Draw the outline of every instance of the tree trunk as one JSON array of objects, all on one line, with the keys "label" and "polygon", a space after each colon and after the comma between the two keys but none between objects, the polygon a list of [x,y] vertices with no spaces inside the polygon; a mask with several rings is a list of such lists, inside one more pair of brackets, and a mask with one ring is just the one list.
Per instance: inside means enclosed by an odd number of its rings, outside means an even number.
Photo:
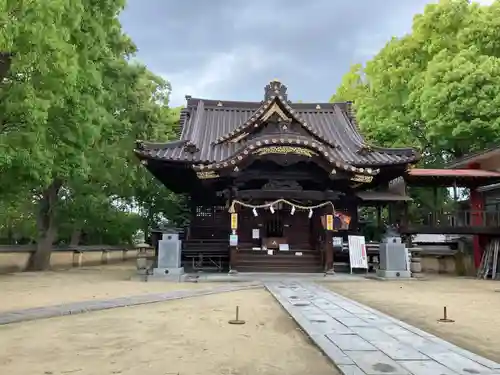
[{"label": "tree trunk", "polygon": [[154,213],[151,207],[152,207],[152,203],[149,204],[147,211],[147,216],[144,231],[144,238],[145,242],[148,242],[148,238],[150,234],[150,230],[153,229],[155,223],[154,222]]},{"label": "tree trunk", "polygon": [[70,240],[70,246],[78,246],[80,242],[81,238],[82,232],[81,228],[77,227],[78,228],[73,229]]},{"label": "tree trunk", "polygon": [[30,257],[27,269],[31,271],[38,271],[47,270],[50,266],[50,258],[53,244],[57,235],[57,226],[55,220],[55,210],[58,197],[58,193],[62,186],[62,180],[54,179],[47,189],[43,193],[38,205],[37,222],[38,238],[35,252]]},{"label": "tree trunk", "polygon": [[11,245],[15,244],[15,240],[14,231],[12,227],[9,222],[9,224],[7,234],[7,242],[10,246]]}]

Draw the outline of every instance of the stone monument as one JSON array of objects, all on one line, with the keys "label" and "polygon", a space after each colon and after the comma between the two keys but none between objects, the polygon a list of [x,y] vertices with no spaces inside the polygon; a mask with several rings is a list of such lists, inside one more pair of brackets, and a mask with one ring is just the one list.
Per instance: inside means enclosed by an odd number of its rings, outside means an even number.
[{"label": "stone monument", "polygon": [[391,227],[388,227],[382,241],[379,246],[379,269],[377,269],[376,274],[379,277],[391,279],[400,278],[411,278],[411,273],[408,267],[407,251],[405,245],[402,243],[401,238],[395,229]]},{"label": "stone monument", "polygon": [[181,265],[181,240],[179,240],[179,232],[172,233],[163,233],[162,238],[158,243],[158,253],[157,266],[153,270],[153,277],[158,278],[162,278],[174,280],[179,280],[184,273],[184,269]]}]

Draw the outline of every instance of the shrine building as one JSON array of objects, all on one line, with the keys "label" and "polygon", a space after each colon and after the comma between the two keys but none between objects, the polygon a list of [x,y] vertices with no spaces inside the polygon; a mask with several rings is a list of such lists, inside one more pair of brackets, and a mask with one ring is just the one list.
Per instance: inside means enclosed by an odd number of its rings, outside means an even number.
[{"label": "shrine building", "polygon": [[185,109],[181,112],[179,140],[167,143],[137,142],[136,154],[146,168],[171,191],[188,195],[192,211],[191,222],[184,235],[183,258],[185,267],[208,266],[212,263],[219,271],[226,263],[232,270],[247,271],[318,272],[330,269],[333,265],[333,247],[336,240],[346,241],[348,235],[359,234],[358,207],[365,205],[375,205],[410,200],[403,194],[399,195],[389,190],[389,182],[405,175],[409,167],[420,160],[420,153],[412,148],[384,148],[368,144],[361,135],[350,103],[293,103],[288,98],[286,86],[275,80],[265,86],[263,99],[252,102],[213,100],[188,97]]}]

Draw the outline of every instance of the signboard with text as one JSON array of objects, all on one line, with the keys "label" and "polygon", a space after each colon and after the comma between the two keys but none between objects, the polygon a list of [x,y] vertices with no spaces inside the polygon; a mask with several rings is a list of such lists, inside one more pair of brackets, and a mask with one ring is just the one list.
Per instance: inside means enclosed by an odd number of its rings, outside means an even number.
[{"label": "signboard with text", "polygon": [[365,236],[348,236],[350,268],[352,274],[352,269],[357,268],[363,268],[368,270],[368,262],[366,250]]},{"label": "signboard with text", "polygon": [[334,227],[334,224],[333,215],[329,214],[327,215],[326,216],[326,229],[330,231],[333,231]]},{"label": "signboard with text", "polygon": [[236,229],[238,228],[238,214],[236,213],[232,213],[231,216],[231,229],[235,230]]}]

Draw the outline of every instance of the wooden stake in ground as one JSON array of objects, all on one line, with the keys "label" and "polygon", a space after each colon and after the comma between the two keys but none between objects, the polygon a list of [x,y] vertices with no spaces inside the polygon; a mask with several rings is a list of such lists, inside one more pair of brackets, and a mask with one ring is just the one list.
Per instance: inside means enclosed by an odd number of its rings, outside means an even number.
[{"label": "wooden stake in ground", "polygon": [[438,322],[449,323],[455,322],[453,321],[455,320],[448,319],[447,312],[447,308],[445,305],[443,308],[443,318],[439,319]]},{"label": "wooden stake in ground", "polygon": [[235,319],[231,320],[228,321],[229,324],[237,325],[241,325],[247,323],[243,320],[240,320],[239,317],[239,306],[236,306],[236,308]]}]

